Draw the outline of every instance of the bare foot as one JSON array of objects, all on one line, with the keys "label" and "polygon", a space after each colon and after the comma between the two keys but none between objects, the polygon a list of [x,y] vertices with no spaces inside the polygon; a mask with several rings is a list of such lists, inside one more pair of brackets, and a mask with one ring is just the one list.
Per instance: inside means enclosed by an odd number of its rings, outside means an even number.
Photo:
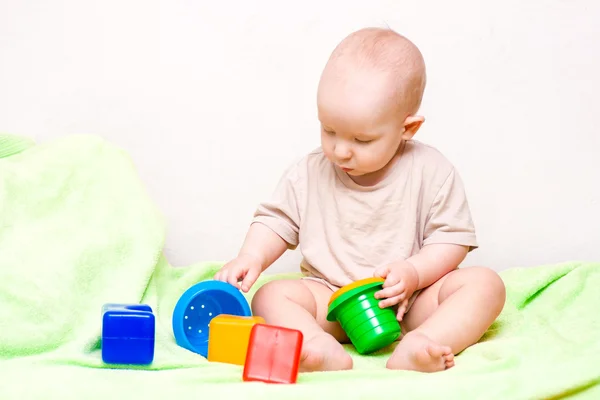
[{"label": "bare foot", "polygon": [[424,372],[433,372],[445,370],[454,366],[454,356],[450,347],[437,344],[424,334],[417,331],[413,331],[405,335],[398,344],[392,355],[388,361],[386,366],[390,369],[409,370]]},{"label": "bare foot", "polygon": [[352,359],[339,342],[331,335],[324,332],[315,336],[304,342],[302,352],[300,359],[300,372],[324,371],[347,370],[352,368]]}]

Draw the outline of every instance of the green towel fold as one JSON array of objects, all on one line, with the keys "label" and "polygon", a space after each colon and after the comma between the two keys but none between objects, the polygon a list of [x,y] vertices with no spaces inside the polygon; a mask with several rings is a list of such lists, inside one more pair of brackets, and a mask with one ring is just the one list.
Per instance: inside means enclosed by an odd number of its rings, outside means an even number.
[{"label": "green towel fold", "polygon": [[0,158],[4,158],[12,155],[17,154],[35,145],[35,142],[30,138],[21,136],[4,134],[0,134]]},{"label": "green towel fold", "polygon": [[[0,399],[163,399],[170,395],[180,398],[229,398],[262,399],[269,395],[282,399],[324,398],[338,395],[345,399],[372,399],[379,396],[406,399],[530,399],[567,397],[600,398],[600,317],[597,309],[600,302],[600,264],[577,262],[508,270],[501,274],[508,288],[506,308],[481,341],[458,356],[454,369],[434,374],[387,370],[383,367],[392,347],[369,356],[359,356],[351,346],[346,346],[356,363],[353,371],[301,374],[297,385],[272,385],[242,382],[240,366],[213,363],[174,344],[171,326],[172,311],[180,295],[192,284],[212,277],[222,263],[205,261],[185,268],[173,268],[162,255],[165,232],[165,222],[148,196],[126,152],[94,136],[72,136],[41,145],[28,145],[0,160]],[[99,343],[102,304],[110,302],[149,303],[157,315],[156,351],[154,363],[147,367],[116,368],[102,364]],[[298,274],[263,275],[247,298],[266,281],[298,276]]]}]

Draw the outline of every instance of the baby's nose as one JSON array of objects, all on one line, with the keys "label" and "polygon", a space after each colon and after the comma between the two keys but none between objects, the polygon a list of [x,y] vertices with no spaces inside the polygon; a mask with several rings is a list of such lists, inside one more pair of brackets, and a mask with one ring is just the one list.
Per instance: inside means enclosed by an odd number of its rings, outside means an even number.
[{"label": "baby's nose", "polygon": [[349,147],[345,145],[336,145],[335,150],[335,155],[337,159],[342,160],[347,160],[352,157],[351,156],[351,152]]}]

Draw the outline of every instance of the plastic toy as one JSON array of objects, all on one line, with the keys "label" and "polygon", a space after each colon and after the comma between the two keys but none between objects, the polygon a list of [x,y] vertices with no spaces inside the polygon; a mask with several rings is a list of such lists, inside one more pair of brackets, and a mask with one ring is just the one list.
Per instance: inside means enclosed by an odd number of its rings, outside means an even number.
[{"label": "plastic toy", "polygon": [[303,334],[297,330],[263,324],[255,324],[251,331],[246,359],[243,372],[243,381],[260,381],[270,383],[296,383],[298,374],[299,364],[303,340]]},{"label": "plastic toy", "polygon": [[208,355],[209,325],[212,319],[221,314],[244,316],[251,316],[250,306],[240,290],[228,283],[214,280],[209,280],[195,284],[184,292],[175,306],[172,319],[172,325],[176,343],[180,346],[205,357]]},{"label": "plastic toy", "polygon": [[209,325],[208,360],[212,362],[220,362],[241,365],[245,363],[251,330],[254,325],[260,323],[264,324],[265,320],[261,317],[246,317],[221,314],[212,319]]},{"label": "plastic toy", "polygon": [[367,278],[342,287],[332,294],[329,303],[327,321],[338,321],[359,353],[366,354],[376,351],[392,343],[399,338],[401,331],[399,323],[396,318],[396,314],[391,307],[381,309],[378,304],[380,300],[375,298],[373,294],[382,289],[384,280],[380,278]]},{"label": "plastic toy", "polygon": [[143,304],[122,304],[109,303],[102,306],[102,335],[101,339],[102,361],[108,364],[137,364],[144,365],[153,363],[155,342],[155,317],[150,306]]}]

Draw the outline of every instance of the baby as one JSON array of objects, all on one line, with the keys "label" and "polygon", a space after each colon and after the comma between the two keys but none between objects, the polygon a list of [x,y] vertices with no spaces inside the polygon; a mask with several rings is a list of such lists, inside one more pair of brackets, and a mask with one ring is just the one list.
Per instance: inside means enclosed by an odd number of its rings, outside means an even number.
[{"label": "baby", "polygon": [[300,371],[346,370],[352,368],[352,359],[341,345],[349,340],[339,325],[326,320],[328,300],[335,290],[356,280],[376,276],[384,279],[383,289],[376,294],[380,307],[394,307],[403,334],[387,363],[387,368],[431,372],[443,370],[454,366],[454,356],[479,340],[502,310],[505,300],[505,286],[494,270],[481,267],[457,268],[469,252],[477,247],[475,231],[461,178],[449,161],[435,149],[412,139],[425,120],[418,114],[426,80],[425,65],[421,53],[411,41],[389,29],[367,28],[350,34],[333,51],[321,76],[317,96],[318,116],[321,126],[321,146],[290,167],[282,177],[272,198],[259,205],[239,254],[215,275],[215,279],[228,282],[248,292],[260,274],[289,249],[301,248],[303,279],[272,281],[259,288],[252,300],[253,313],[264,318],[266,323],[301,330],[304,336]]}]

